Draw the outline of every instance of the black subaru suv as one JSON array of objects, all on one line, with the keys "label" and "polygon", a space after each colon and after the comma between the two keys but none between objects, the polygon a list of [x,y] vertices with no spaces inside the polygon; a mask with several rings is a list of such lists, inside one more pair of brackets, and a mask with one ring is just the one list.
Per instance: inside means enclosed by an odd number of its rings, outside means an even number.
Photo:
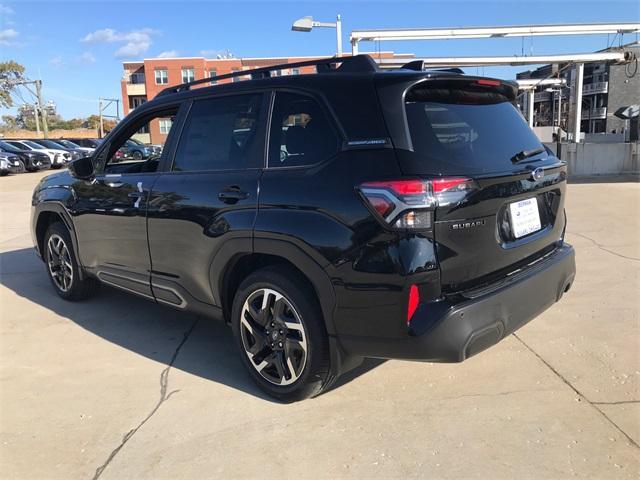
[{"label": "black subaru suv", "polygon": [[[392,358],[459,363],[498,342],[559,300],[572,284],[575,273],[574,250],[564,242],[567,167],[539,142],[514,105],[518,86],[508,81],[469,76],[453,71],[427,71],[415,62],[397,70],[383,71],[366,55],[304,62],[221,75],[216,80],[248,75],[247,81],[210,84],[209,78],[169,88],[131,113],[103,141],[92,157],[71,162],[67,171],[45,177],[34,191],[32,203],[32,238],[58,294],[67,300],[87,299],[101,282],[166,305],[222,319],[231,326],[243,362],[261,389],[286,402],[317,395],[362,357]],[[122,145],[139,131],[158,132],[165,140],[161,155],[142,159],[115,158]],[[274,76],[272,72],[293,67],[315,69],[313,74]]]}]

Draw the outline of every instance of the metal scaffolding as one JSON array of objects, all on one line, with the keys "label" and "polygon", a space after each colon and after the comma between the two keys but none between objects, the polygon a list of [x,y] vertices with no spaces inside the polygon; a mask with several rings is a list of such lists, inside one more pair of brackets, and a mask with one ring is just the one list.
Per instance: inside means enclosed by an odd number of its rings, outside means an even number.
[{"label": "metal scaffolding", "polygon": [[350,36],[352,47],[352,54],[358,54],[358,44],[363,41],[389,41],[465,39],[546,36],[618,34],[640,33],[640,23],[615,23],[609,24],[593,23],[591,24],[570,24],[515,26],[491,27],[447,28],[407,29],[387,29],[353,30]]},{"label": "metal scaffolding", "polygon": [[[399,41],[468,39],[572,35],[633,34],[640,33],[640,23],[597,23],[589,24],[538,25],[493,27],[406,29],[353,30],[350,37],[353,55],[357,55],[359,43],[363,41]],[[636,59],[635,53],[629,50],[620,49],[615,51],[576,54],[492,56],[415,58],[423,61],[425,67],[512,66],[542,64],[575,64],[577,77],[573,90],[574,102],[573,140],[579,143],[580,133],[583,78],[585,63],[627,63]],[[401,67],[403,62],[397,59],[379,59],[380,67],[395,68]],[[528,93],[527,107],[529,124],[533,125],[533,88]]]}]

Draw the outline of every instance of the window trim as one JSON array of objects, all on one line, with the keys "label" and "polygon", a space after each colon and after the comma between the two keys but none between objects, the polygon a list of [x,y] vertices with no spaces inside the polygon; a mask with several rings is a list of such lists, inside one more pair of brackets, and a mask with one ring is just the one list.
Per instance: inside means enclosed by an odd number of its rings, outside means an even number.
[{"label": "window trim", "polygon": [[[100,146],[96,151],[94,157],[98,160],[95,164],[95,174],[96,178],[114,177],[137,175],[154,175],[166,173],[166,160],[173,151],[176,135],[174,126],[182,126],[185,106],[186,101],[179,101],[151,108],[146,111],[135,110],[136,115],[129,121],[120,123],[117,128],[104,139]],[[112,145],[117,144],[121,145],[139,130],[132,127],[136,122],[149,117],[149,122],[158,118],[162,118],[162,112],[171,111],[175,109],[175,119],[164,146],[162,154],[159,160],[158,169],[154,172],[126,172],[114,174],[109,174],[105,172],[105,168],[109,159],[109,154],[112,149]]]},{"label": "window trim", "polygon": [[[173,126],[173,122],[170,118],[166,117],[158,117],[158,119],[159,133],[163,135],[169,135]],[[163,121],[168,122],[166,121],[170,122],[169,128],[168,131],[164,132],[163,131],[162,123]]]},{"label": "window trim", "polygon": [[[167,69],[157,68],[159,69],[154,69],[154,76],[155,84],[158,85],[168,85],[169,81],[168,80],[168,69]],[[163,82],[158,82],[158,72],[164,72],[165,74],[164,79],[167,81]]]},{"label": "window trim", "polygon": [[166,156],[168,157],[166,167],[163,172],[164,174],[179,175],[202,174],[212,174],[254,171],[259,170],[265,170],[264,163],[254,166],[229,169],[215,169],[180,171],[173,170],[177,152],[180,141],[183,137],[185,124],[191,112],[193,105],[196,101],[202,101],[212,99],[246,95],[258,95],[262,96],[261,103],[262,112],[259,119],[258,133],[263,135],[262,149],[264,154],[266,147],[268,127],[269,106],[267,103],[270,99],[271,88],[260,88],[258,89],[224,92],[219,92],[191,97],[184,103],[188,103],[180,120],[179,130],[174,136],[177,140],[173,141],[171,147],[171,152]]},{"label": "window trim", "polygon": [[[188,83],[196,80],[195,69],[194,67],[181,67],[181,78],[182,82],[180,83]],[[185,77],[184,72],[187,71],[191,71],[193,74],[193,78],[190,80],[186,80],[185,82]]]},{"label": "window trim", "polygon": [[[317,93],[298,88],[277,88],[272,90],[272,99],[269,111],[269,115],[266,134],[265,161],[264,166],[265,170],[299,170],[313,168],[323,165],[331,161],[344,150],[343,145],[346,140],[346,136],[342,127],[334,113],[331,109],[325,97]],[[327,120],[335,134],[337,139],[337,145],[336,152],[332,155],[321,161],[306,165],[284,166],[269,166],[269,155],[271,134],[272,118],[275,106],[275,102],[278,92],[298,94],[302,96],[306,96],[316,101],[326,116]]]}]

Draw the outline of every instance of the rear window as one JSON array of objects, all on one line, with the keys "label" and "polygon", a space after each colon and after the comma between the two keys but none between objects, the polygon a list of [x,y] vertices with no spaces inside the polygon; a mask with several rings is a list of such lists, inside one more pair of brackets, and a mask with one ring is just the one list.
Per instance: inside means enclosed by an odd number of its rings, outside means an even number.
[{"label": "rear window", "polygon": [[522,151],[539,149],[543,146],[517,109],[504,96],[491,91],[483,92],[454,89],[436,89],[421,88],[408,93],[406,101],[406,113],[414,154],[406,169],[408,173],[465,174],[497,173],[513,170],[512,157]]}]

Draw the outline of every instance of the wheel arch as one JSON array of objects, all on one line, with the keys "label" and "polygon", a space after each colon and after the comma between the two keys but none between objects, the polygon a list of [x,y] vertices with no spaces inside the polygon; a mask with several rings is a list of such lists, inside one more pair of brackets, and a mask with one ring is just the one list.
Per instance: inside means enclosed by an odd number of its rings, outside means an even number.
[{"label": "wheel arch", "polygon": [[[71,216],[63,204],[57,201],[47,201],[39,204],[35,207],[33,227],[34,242],[39,255],[43,260],[44,237],[47,230],[50,225],[58,221],[64,224],[70,234],[75,255],[78,260],[79,265],[81,266],[77,239],[75,229],[72,221]],[[82,268],[80,268],[80,278],[84,278],[84,273]]]},{"label": "wheel arch", "polygon": [[[315,293],[322,312],[328,335],[336,334],[333,322],[333,314],[335,306],[335,294],[329,277],[323,268],[301,249],[289,242],[277,240],[256,240],[252,249],[246,242],[243,248],[235,248],[231,251],[227,249],[226,255],[221,250],[212,264],[212,285],[215,299],[222,308],[225,319],[229,320],[231,307],[235,293],[242,280],[250,273],[260,268],[273,265],[280,265],[290,268],[298,273]],[[250,242],[251,239],[244,239]]]}]

